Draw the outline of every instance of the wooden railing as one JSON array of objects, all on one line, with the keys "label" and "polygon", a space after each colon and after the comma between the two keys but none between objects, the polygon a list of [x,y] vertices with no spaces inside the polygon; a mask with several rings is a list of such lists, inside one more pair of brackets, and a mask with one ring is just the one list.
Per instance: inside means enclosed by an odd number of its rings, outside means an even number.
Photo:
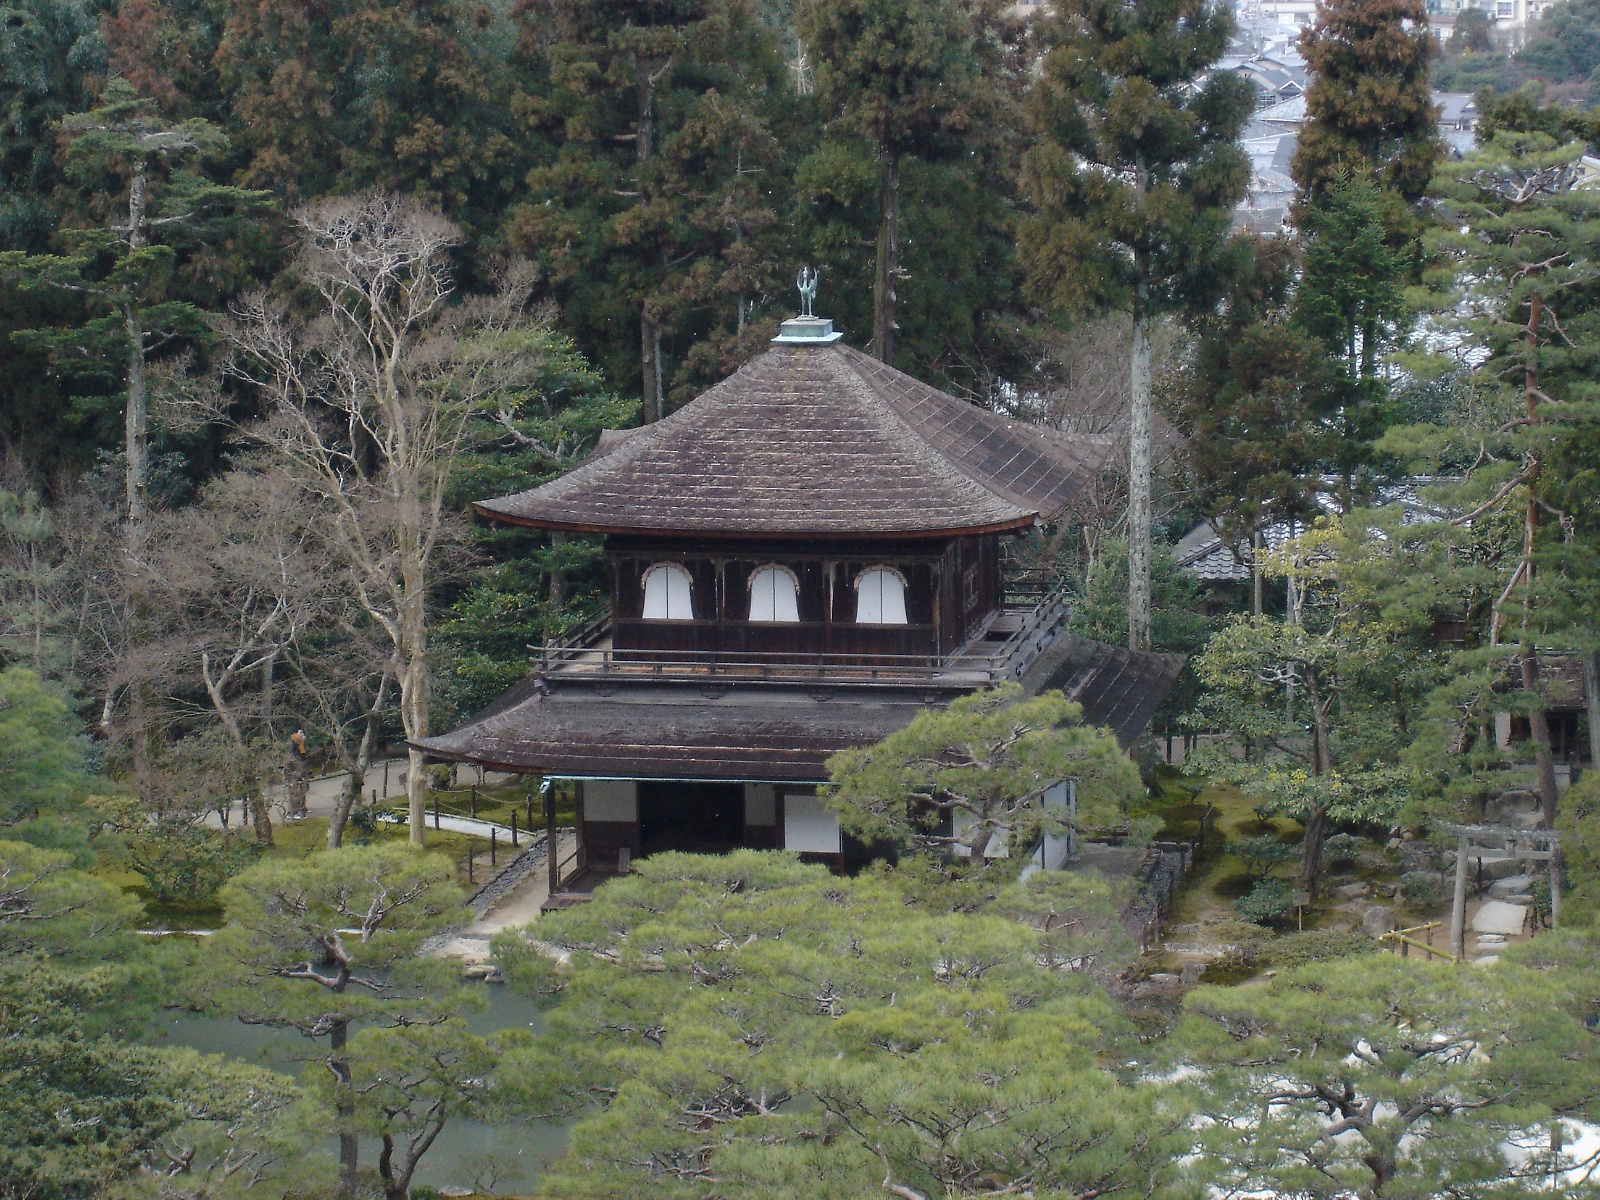
[{"label": "wooden railing", "polygon": [[606,622],[595,622],[569,638],[543,645],[537,661],[541,675],[613,675],[618,677],[702,681],[709,677],[766,682],[858,681],[863,682],[942,682],[991,686],[1020,678],[1059,633],[1071,609],[1065,589],[1057,588],[1023,613],[1017,627],[1002,640],[976,639],[950,655],[825,651],[775,651],[618,648],[605,644]]}]

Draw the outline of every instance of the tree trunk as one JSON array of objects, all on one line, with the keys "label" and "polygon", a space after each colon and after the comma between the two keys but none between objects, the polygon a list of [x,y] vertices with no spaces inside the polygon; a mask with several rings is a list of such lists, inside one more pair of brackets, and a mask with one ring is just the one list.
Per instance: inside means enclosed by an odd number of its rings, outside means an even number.
[{"label": "tree trunk", "polygon": [[1147,317],[1137,309],[1134,315],[1130,372],[1130,408],[1128,462],[1128,646],[1135,651],[1149,650],[1151,645],[1151,590],[1152,522],[1150,352]]},{"label": "tree trunk", "polygon": [[874,356],[884,363],[892,365],[894,346],[898,264],[900,165],[899,154],[885,150],[883,154],[883,191],[882,214],[878,238],[874,295],[872,344]]},{"label": "tree trunk", "polygon": [[1584,681],[1590,764],[1590,770],[1600,770],[1600,650],[1586,656],[1584,662]]},{"label": "tree trunk", "polygon": [[[1554,828],[1558,798],[1558,789],[1546,710],[1540,705],[1528,709],[1530,737],[1534,752],[1537,784],[1541,807],[1541,824],[1546,828]],[[1522,689],[1532,695],[1537,695],[1539,684],[1539,668],[1536,649],[1526,637],[1520,649]]]},{"label": "tree trunk", "polygon": [[[1520,650],[1522,687],[1533,702],[1528,714],[1543,824],[1547,828],[1554,828],[1558,794],[1546,709],[1538,700],[1538,666],[1536,633],[1533,627],[1533,589],[1540,510],[1537,494],[1542,464],[1541,457],[1536,451],[1528,468],[1527,497],[1524,516],[1523,557],[1524,562],[1522,632]],[[1529,296],[1529,318],[1524,334],[1525,352],[1525,407],[1530,426],[1538,422],[1538,337],[1542,319],[1542,296],[1536,292]]]},{"label": "tree trunk", "polygon": [[549,571],[548,603],[552,618],[556,617],[566,598],[566,573],[559,564],[558,557],[566,540],[566,534],[562,531],[550,531],[551,551],[551,567]]},{"label": "tree trunk", "polygon": [[[123,314],[128,346],[125,428],[127,547],[136,558],[142,550],[147,531],[148,505],[148,406],[144,356],[144,333],[138,309],[130,301]],[[130,179],[129,202],[129,246],[136,251],[145,244],[144,230],[146,195],[146,175],[142,164]]]},{"label": "tree trunk", "polygon": [[353,759],[341,755],[347,774],[346,783],[329,821],[327,833],[327,848],[335,849],[341,848],[343,834],[354,807],[359,804],[378,739],[378,717],[385,703],[389,681],[387,674],[381,679],[377,693],[366,714],[362,737]]},{"label": "tree trunk", "polygon": [[429,734],[429,709],[426,630],[421,626],[421,597],[416,597],[416,616],[407,615],[404,619],[411,628],[402,654],[403,664],[400,685],[400,705],[402,724],[407,740],[407,773],[406,786],[408,801],[409,839],[413,846],[425,845],[428,786],[424,753],[414,745]]},{"label": "tree trunk", "polygon": [[1320,881],[1323,870],[1323,849],[1328,821],[1326,810],[1319,804],[1311,808],[1304,823],[1302,843],[1300,880],[1303,888],[1314,899],[1318,897]]},{"label": "tree trunk", "polygon": [[273,727],[275,688],[275,666],[279,651],[276,647],[270,647],[263,658],[261,666],[261,697],[262,719],[266,736],[270,739],[274,737]]},{"label": "tree trunk", "polygon": [[1264,553],[1262,534],[1258,531],[1251,535],[1251,614],[1258,617],[1263,615],[1264,589],[1264,577],[1261,560]]},{"label": "tree trunk", "polygon": [[335,1105],[338,1126],[337,1133],[339,1141],[339,1194],[346,1200],[355,1200],[358,1186],[359,1140],[354,1127],[354,1104],[350,1092],[352,1077],[349,1062],[345,1054],[348,1036],[348,1023],[338,1020],[331,1029],[328,1067],[335,1077],[339,1089]]},{"label": "tree trunk", "polygon": [[394,1141],[392,1135],[384,1133],[381,1138],[381,1147],[378,1162],[378,1170],[380,1178],[383,1182],[385,1200],[407,1200],[406,1189],[397,1185],[393,1170]]},{"label": "tree trunk", "polygon": [[[638,173],[636,184],[640,207],[648,206],[651,200],[650,166],[653,160],[654,126],[653,102],[655,86],[673,65],[671,56],[657,71],[652,72],[648,63],[636,56],[634,60],[636,97],[636,109],[634,138]],[[641,390],[645,422],[652,423],[664,417],[664,393],[660,357],[660,327],[649,311],[650,300],[647,295],[640,303]]]},{"label": "tree trunk", "polygon": [[[1303,826],[1301,862],[1301,880],[1303,888],[1315,899],[1318,895],[1323,867],[1323,845],[1326,837],[1328,817],[1325,807],[1320,802],[1313,805]],[[1328,707],[1331,698],[1326,696],[1315,675],[1308,670],[1306,681],[1306,700],[1312,716],[1312,757],[1313,775],[1320,777],[1331,772],[1331,752]]]},{"label": "tree trunk", "polygon": [[143,352],[143,330],[137,313],[130,307],[125,314],[125,328],[129,344],[127,369],[128,373],[125,426],[127,545],[130,552],[136,557],[141,553],[147,535],[148,509],[147,393]]},{"label": "tree trunk", "polygon": [[642,399],[646,423],[654,423],[663,417],[661,370],[659,355],[660,338],[658,328],[650,314],[648,300],[641,308],[640,328],[641,332]]}]

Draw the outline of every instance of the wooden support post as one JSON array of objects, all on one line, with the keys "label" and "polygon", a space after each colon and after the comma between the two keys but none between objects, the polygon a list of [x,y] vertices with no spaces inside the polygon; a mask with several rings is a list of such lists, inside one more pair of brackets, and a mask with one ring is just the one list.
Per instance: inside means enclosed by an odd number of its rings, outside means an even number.
[{"label": "wooden support post", "polygon": [[434,815],[434,827],[437,832],[440,828],[440,806],[438,793],[434,792],[433,797]]},{"label": "wooden support post", "polygon": [[389,796],[389,780],[390,762],[386,755],[384,764],[383,791],[383,796],[386,801]]},{"label": "wooden support post", "polygon": [[469,885],[475,883],[474,872],[474,855],[469,846],[466,856],[466,863]]},{"label": "wooden support post", "polygon": [[511,843],[513,848],[518,847],[518,833],[517,822],[518,814],[517,810],[513,807],[510,814],[510,827]]},{"label": "wooden support post", "polygon": [[1465,962],[1465,920],[1468,838],[1463,834],[1459,840],[1453,895],[1450,944],[1452,953],[1458,961]]},{"label": "wooden support post", "polygon": [[470,791],[470,808],[471,816],[476,820],[478,813],[478,789],[476,784],[472,784]]},{"label": "wooden support post", "polygon": [[559,849],[556,828],[555,781],[547,781],[548,785],[545,790],[545,809],[547,840],[546,850],[549,876],[549,894],[553,896],[559,891],[560,879]]},{"label": "wooden support post", "polygon": [[497,867],[497,844],[498,830],[493,828],[491,830],[490,848],[491,868]]},{"label": "wooden support post", "polygon": [[1550,928],[1555,931],[1559,926],[1562,896],[1561,883],[1561,857],[1559,844],[1551,842],[1548,866],[1548,876],[1550,892]]}]

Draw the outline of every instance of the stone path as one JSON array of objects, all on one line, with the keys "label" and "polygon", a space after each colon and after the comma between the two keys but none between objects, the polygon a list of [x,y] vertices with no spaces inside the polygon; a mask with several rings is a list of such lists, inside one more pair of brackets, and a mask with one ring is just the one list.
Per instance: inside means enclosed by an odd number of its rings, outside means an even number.
[{"label": "stone path", "polygon": [[[544,902],[549,896],[547,862],[541,833],[538,843],[522,856],[498,879],[479,893],[473,905],[479,916],[462,930],[433,940],[426,948],[426,952],[458,959],[468,966],[487,965],[490,958],[489,942],[493,935],[503,929],[526,924],[539,917]],[[563,860],[577,847],[574,830],[558,830],[558,847]],[[508,877],[511,881],[509,886],[500,886]],[[486,901],[480,909],[479,900]]]},{"label": "stone path", "polygon": [[[367,773],[365,790],[369,799],[375,792],[379,801],[398,799],[404,795],[404,778],[407,767],[407,759],[395,758],[372,764]],[[308,782],[307,809],[309,817],[331,817],[343,792],[348,775],[342,772],[316,777]],[[439,828],[488,838],[491,829],[498,829],[509,845],[509,827],[475,819],[441,814]],[[462,766],[457,769],[456,786],[460,787],[479,782],[475,768]],[[241,802],[230,811],[228,821],[231,827],[240,828],[248,822]],[[269,800],[274,808],[281,809],[285,799],[284,785],[276,785],[268,789]],[[508,773],[486,772],[482,780],[483,785],[494,785],[515,777]],[[211,812],[204,823],[216,829],[222,826],[220,815]],[[274,813],[275,822],[281,821],[281,811]],[[450,822],[466,822],[461,826]],[[524,836],[528,830],[519,830]]]}]

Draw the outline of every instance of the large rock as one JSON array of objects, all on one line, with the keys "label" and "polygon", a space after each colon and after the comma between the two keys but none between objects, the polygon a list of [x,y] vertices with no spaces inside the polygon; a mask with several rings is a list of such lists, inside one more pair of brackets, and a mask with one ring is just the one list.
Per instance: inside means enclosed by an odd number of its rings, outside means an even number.
[{"label": "large rock", "polygon": [[1530,893],[1536,881],[1532,875],[1520,874],[1495,881],[1488,889],[1489,897],[1496,899],[1509,899],[1511,896]]},{"label": "large rock", "polygon": [[1335,895],[1348,899],[1364,896],[1370,891],[1368,883],[1361,881],[1357,881],[1334,888]]},{"label": "large rock", "polygon": [[1361,925],[1363,932],[1374,938],[1379,938],[1395,929],[1393,910],[1387,906],[1374,906],[1367,909],[1363,915]]}]

